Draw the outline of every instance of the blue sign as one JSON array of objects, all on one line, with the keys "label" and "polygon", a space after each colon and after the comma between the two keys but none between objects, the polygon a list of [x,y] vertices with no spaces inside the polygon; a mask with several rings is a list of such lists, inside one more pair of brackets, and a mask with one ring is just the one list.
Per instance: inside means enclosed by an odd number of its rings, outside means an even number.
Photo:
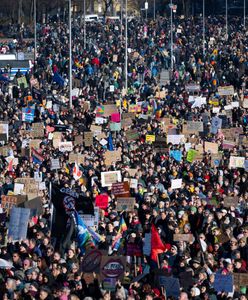
[{"label": "blue sign", "polygon": [[29,108],[23,108],[22,111],[22,121],[27,122],[33,122],[34,120],[34,110],[35,109],[31,108],[27,107]]}]

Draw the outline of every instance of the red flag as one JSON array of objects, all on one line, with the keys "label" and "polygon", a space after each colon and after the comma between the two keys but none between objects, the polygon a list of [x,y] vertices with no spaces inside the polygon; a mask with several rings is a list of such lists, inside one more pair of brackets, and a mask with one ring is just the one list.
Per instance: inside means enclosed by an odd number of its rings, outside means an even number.
[{"label": "red flag", "polygon": [[151,258],[152,260],[157,262],[157,255],[164,252],[167,249],[161,240],[160,236],[154,224],[152,224],[151,235]]}]

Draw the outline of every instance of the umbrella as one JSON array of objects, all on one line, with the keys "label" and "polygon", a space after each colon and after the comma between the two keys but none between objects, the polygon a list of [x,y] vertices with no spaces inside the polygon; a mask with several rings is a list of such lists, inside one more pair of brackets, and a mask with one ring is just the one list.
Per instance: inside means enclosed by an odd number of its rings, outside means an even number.
[{"label": "umbrella", "polygon": [[2,259],[0,259],[0,269],[5,269],[14,267],[12,266],[14,265],[10,262],[6,260]]}]

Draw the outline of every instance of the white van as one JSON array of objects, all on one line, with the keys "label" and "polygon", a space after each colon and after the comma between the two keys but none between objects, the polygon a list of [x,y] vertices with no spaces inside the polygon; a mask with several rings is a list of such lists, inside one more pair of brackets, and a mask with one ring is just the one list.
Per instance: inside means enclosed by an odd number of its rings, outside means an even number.
[{"label": "white van", "polygon": [[98,15],[94,14],[90,15],[85,15],[85,22],[97,22],[99,19]]}]

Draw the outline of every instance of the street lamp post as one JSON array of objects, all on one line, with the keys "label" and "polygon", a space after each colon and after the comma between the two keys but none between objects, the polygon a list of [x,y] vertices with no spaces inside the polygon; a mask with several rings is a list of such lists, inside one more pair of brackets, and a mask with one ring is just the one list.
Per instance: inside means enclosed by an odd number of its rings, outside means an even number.
[{"label": "street lamp post", "polygon": [[244,30],[246,27],[246,0],[244,0]]},{"label": "street lamp post", "polygon": [[203,0],[203,56],[205,56],[205,0]]},{"label": "street lamp post", "polygon": [[36,61],[37,45],[37,13],[36,0],[34,0],[34,71],[36,68]]},{"label": "street lamp post", "polygon": [[156,0],[154,0],[154,9],[153,13],[154,17],[154,22],[156,19]]},{"label": "street lamp post", "polygon": [[146,18],[147,21],[147,17],[148,7],[148,2],[146,0],[145,4]]},{"label": "street lamp post", "polygon": [[228,39],[228,1],[226,0],[226,39]]},{"label": "street lamp post", "polygon": [[127,18],[128,17],[127,14],[127,0],[125,0],[125,15],[126,13],[125,18],[125,88],[127,93],[128,85],[128,53],[127,49],[128,45],[128,37],[127,32],[128,34],[127,25],[128,25]]},{"label": "street lamp post", "polygon": [[172,0],[170,2],[170,7],[171,13],[170,17],[171,21],[171,71],[173,71],[173,7]]},{"label": "street lamp post", "polygon": [[71,0],[69,0],[69,105],[71,109],[72,107],[72,36],[71,19]]},{"label": "street lamp post", "polygon": [[84,9],[84,17],[83,32],[84,39],[83,41],[84,45],[83,45],[85,50],[86,46],[86,22],[85,18],[86,14],[86,0],[84,0],[83,4],[84,8],[83,11]]}]

